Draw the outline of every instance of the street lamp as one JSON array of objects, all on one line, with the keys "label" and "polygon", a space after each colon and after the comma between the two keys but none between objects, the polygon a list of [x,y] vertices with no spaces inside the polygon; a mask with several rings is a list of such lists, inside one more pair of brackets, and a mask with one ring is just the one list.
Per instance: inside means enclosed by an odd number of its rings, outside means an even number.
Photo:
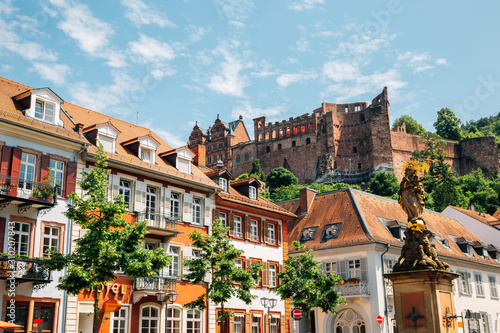
[{"label": "street lamp", "polygon": [[[269,332],[270,330],[270,309],[275,307],[277,304],[277,299],[264,297],[260,299],[262,306],[268,309],[268,322]],[[264,333],[266,333],[266,327],[264,323]]]},{"label": "street lamp", "polygon": [[176,292],[168,291],[170,292],[160,291],[162,292],[157,292],[156,295],[157,299],[162,305],[165,304],[165,333],[167,333],[168,313],[168,303],[172,304],[176,302],[178,294]]}]

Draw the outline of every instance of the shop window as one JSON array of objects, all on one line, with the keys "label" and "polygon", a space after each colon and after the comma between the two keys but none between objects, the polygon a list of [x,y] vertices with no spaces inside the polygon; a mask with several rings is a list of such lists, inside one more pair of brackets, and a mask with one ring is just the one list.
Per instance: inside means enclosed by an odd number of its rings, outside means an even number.
[{"label": "shop window", "polygon": [[140,333],[158,333],[159,327],[159,309],[155,307],[148,306],[143,307],[141,312],[140,329]]}]

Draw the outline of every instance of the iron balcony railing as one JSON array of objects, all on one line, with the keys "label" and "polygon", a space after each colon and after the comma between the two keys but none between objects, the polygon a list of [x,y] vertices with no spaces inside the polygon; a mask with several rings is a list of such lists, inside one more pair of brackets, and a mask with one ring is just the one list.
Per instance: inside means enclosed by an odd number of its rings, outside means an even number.
[{"label": "iron balcony railing", "polygon": [[0,256],[0,279],[15,279],[16,282],[26,282],[49,283],[51,282],[51,273],[49,269],[43,266],[43,260],[39,259],[24,258],[18,257],[10,257]]},{"label": "iron balcony railing", "polygon": [[335,289],[339,291],[341,291],[340,292],[342,296],[363,295],[369,295],[369,288],[368,281],[361,281],[357,283],[351,283],[339,284],[335,285]]},{"label": "iron balcony railing", "polygon": [[179,222],[180,218],[176,216],[172,216],[169,214],[162,213],[158,211],[150,210],[146,210],[137,214],[137,221],[147,221],[149,226],[169,230],[176,230]]},{"label": "iron balcony railing", "polygon": [[176,289],[177,277],[154,276],[156,277],[144,278],[136,278],[134,284],[134,290],[155,291],[172,291]]},{"label": "iron balcony railing", "polygon": [[57,204],[57,194],[59,190],[59,186],[45,183],[32,181],[0,174],[0,195],[8,196],[26,199],[30,199],[52,204]]}]

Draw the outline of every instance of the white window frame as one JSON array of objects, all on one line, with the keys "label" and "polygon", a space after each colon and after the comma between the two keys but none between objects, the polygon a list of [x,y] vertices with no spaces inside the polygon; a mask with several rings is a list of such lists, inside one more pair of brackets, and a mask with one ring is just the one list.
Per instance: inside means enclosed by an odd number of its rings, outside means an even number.
[{"label": "white window frame", "polygon": [[499,297],[497,285],[496,278],[496,276],[494,275],[489,274],[488,276],[488,280],[490,288],[490,297],[494,299],[498,299]]},{"label": "white window frame", "polygon": [[227,179],[226,179],[222,177],[220,177],[219,180],[219,185],[225,193],[226,192],[228,191],[228,186]]},{"label": "white window frame", "polygon": [[202,202],[201,198],[193,198],[192,204],[193,216],[193,221],[191,221],[195,224],[201,224],[202,222],[202,213],[201,215],[202,207]]},{"label": "white window frame", "polygon": [[347,262],[347,274],[348,278],[356,278],[361,279],[361,259],[357,258],[358,259],[348,259]]},{"label": "white window frame", "polygon": [[278,333],[279,331],[280,322],[280,318],[278,318],[272,317],[270,320],[270,325],[269,330],[270,332],[268,333]]},{"label": "white window frame", "polygon": [[480,297],[484,297],[484,290],[482,278],[482,274],[479,272],[474,272],[474,280],[476,287],[476,296]]},{"label": "white window frame", "polygon": [[[182,333],[182,319],[183,313],[182,309],[176,306],[169,306],[167,310],[167,312],[171,312],[169,313],[171,314],[167,313],[168,321],[168,323],[166,331],[168,333]],[[176,328],[171,324],[175,322],[178,322],[178,328]],[[178,316],[173,316],[176,312],[180,315]]]},{"label": "white window frame", "polygon": [[[188,333],[202,333],[203,331],[203,312],[199,310],[195,309],[188,309],[186,312],[186,328],[185,332]],[[192,324],[199,323],[199,327],[197,328],[193,327],[189,328],[190,321]],[[195,314],[199,314],[199,318],[195,318]],[[189,318],[190,313],[192,313],[192,318]]]},{"label": "white window frame", "polygon": [[[30,253],[31,231],[31,225],[30,223],[20,222],[14,222],[14,250],[16,254],[21,255],[29,255]],[[21,246],[25,243],[27,244],[26,248],[26,252],[21,253]],[[28,231],[23,231],[22,229],[23,225],[27,225],[28,227]],[[27,236],[27,242],[22,242],[22,236]],[[17,225],[19,226],[19,230],[15,230],[15,229]],[[16,235],[17,237],[17,242],[16,239]]]},{"label": "white window frame", "polygon": [[155,163],[155,150],[147,148],[140,146],[140,159],[145,162],[150,163]]},{"label": "white window frame", "polygon": [[[36,155],[26,153],[22,152],[21,159],[20,174],[19,178],[22,180],[22,184],[20,181],[19,187],[28,190],[33,190],[33,183],[35,178],[36,168]],[[33,158],[33,162],[28,159]]]},{"label": "white window frame", "polygon": [[[34,118],[45,121],[45,122],[54,123],[54,121],[56,106],[52,103],[48,103],[48,102],[37,99],[35,103],[35,107]],[[52,111],[52,115],[49,116],[47,110],[49,105],[52,108],[51,113]],[[41,111],[37,112],[37,109],[40,105],[40,110]],[[41,114],[39,115],[41,116],[37,116],[37,113]],[[49,117],[53,119],[48,119]]]},{"label": "white window frame", "polygon": [[50,159],[50,178],[53,178],[52,185],[59,185],[58,188],[57,194],[61,196],[63,192],[64,178],[64,167],[65,163],[59,160]]},{"label": "white window frame", "polygon": [[324,263],[325,271],[326,274],[336,274],[337,272],[337,262],[335,261],[328,261]]},{"label": "white window frame", "polygon": [[97,139],[98,139],[101,145],[102,145],[105,152],[114,153],[115,153],[116,149],[116,137],[105,135],[98,133]]},{"label": "white window frame", "polygon": [[146,219],[151,220],[156,220],[157,197],[158,189],[158,188],[151,186],[147,186],[146,191]]},{"label": "white window frame", "polygon": [[[147,333],[157,333],[160,331],[161,315],[162,310],[159,306],[152,304],[145,303],[140,309],[140,313],[139,332],[143,332],[144,329],[148,329]],[[143,309],[147,307],[157,309],[158,316],[156,317],[143,317]],[[150,329],[152,328],[150,324],[152,320],[153,320],[156,319],[157,323],[157,324],[154,330]],[[148,328],[144,328],[142,325],[145,320],[149,321],[148,322]],[[151,314],[151,309],[150,312]]]},{"label": "white window frame", "polygon": [[[180,247],[176,246],[169,246],[169,251],[168,255],[172,257],[172,261],[168,267],[168,275],[172,277],[179,277],[180,267]],[[176,249],[177,253],[175,251]]]},{"label": "white window frame", "polygon": [[471,294],[469,277],[469,273],[466,271],[461,270],[457,270],[457,272],[460,276],[459,277],[458,284],[459,282],[459,290],[461,294],[469,295]]},{"label": "white window frame", "polygon": [[243,259],[239,258],[235,259],[234,261],[236,268],[240,268],[243,269]]},{"label": "white window frame", "polygon": [[[244,328],[245,322],[245,315],[241,313],[235,313],[234,316],[234,327],[233,332],[236,333],[242,333]],[[240,325],[239,330],[237,330],[237,326]]]},{"label": "white window frame", "polygon": [[251,237],[251,241],[258,242],[259,240],[259,231],[258,233],[259,228],[258,221],[256,220],[251,220],[250,227]]},{"label": "white window frame", "polygon": [[[59,251],[59,245],[61,229],[60,227],[46,226],[44,226],[43,235],[42,256],[45,257],[50,257],[50,255],[45,252],[48,249],[53,249],[57,251]],[[45,243],[45,238],[49,240],[49,244],[47,247]],[[57,230],[57,235],[53,235],[52,232],[53,230]],[[50,230],[49,235],[44,232],[48,229]],[[56,245],[54,246],[52,241],[56,241]]]},{"label": "white window frame", "polygon": [[[261,323],[262,316],[258,316],[254,313],[252,316],[251,329],[251,333],[260,333]],[[256,321],[253,319],[257,319]]]},{"label": "white window frame", "polygon": [[269,283],[270,287],[276,287],[277,284],[276,283],[277,270],[278,268],[277,264],[271,263],[269,263]]},{"label": "white window frame", "polygon": [[221,220],[221,224],[223,227],[227,227],[227,217],[226,213],[222,212],[220,212],[219,215],[219,219]]},{"label": "white window frame", "polygon": [[253,186],[249,186],[249,198],[255,200],[257,199],[257,191],[255,187]]},{"label": "white window frame", "polygon": [[[128,210],[131,210],[131,203],[132,185],[132,181],[127,179],[120,179],[119,186],[119,194],[123,196],[123,201],[126,205]],[[129,186],[124,186],[127,182]],[[127,194],[128,191],[128,196]]]},{"label": "white window frame", "polygon": [[272,223],[268,223],[268,243],[274,245],[276,244],[276,225]]},{"label": "white window frame", "polygon": [[173,192],[171,193],[170,202],[170,212],[172,217],[180,217],[180,212],[181,194],[179,193]]},{"label": "white window frame", "polygon": [[[129,331],[129,307],[127,306],[123,306],[119,309],[121,310],[116,311],[111,314],[111,319],[110,332],[113,333],[128,333]],[[122,323],[124,323],[124,327],[120,327],[120,323],[118,326],[119,326],[115,332],[115,322]],[[117,318],[116,313],[117,312],[118,312],[120,316],[122,311],[126,312],[125,313],[125,317],[118,316]]]},{"label": "white window frame", "polygon": [[243,233],[242,218],[239,216],[234,215],[234,237],[239,238],[243,238]]}]

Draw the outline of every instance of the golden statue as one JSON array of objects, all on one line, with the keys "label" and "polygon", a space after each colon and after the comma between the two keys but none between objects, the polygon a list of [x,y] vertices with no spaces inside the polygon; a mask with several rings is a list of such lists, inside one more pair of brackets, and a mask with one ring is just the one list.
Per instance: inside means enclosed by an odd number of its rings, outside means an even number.
[{"label": "golden statue", "polygon": [[[405,163],[405,175],[400,184],[400,188],[398,193],[399,197],[398,202],[407,215],[408,217],[408,228],[412,230],[414,229],[423,230],[425,229],[425,224],[423,216],[425,206],[424,201],[424,191],[422,182],[428,169],[428,163],[420,163],[410,160]],[[419,173],[423,173],[422,177],[419,177]]]}]

